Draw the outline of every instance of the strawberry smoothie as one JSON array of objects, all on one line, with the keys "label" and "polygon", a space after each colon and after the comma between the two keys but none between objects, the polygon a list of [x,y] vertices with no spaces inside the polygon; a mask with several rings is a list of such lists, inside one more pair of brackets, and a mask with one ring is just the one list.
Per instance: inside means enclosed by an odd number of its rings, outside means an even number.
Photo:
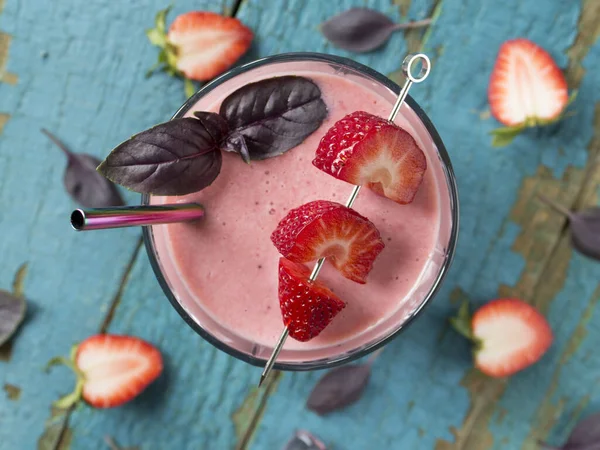
[{"label": "strawberry smoothie", "polygon": [[[210,187],[196,193],[178,197],[151,197],[151,204],[198,202],[206,207],[206,218],[198,223],[184,223],[153,226],[151,232],[161,271],[179,304],[192,319],[215,338],[238,351],[261,358],[267,358],[283,327],[277,292],[279,254],[269,236],[290,209],[314,200],[328,200],[345,204],[353,186],[334,178],[315,168],[311,163],[320,140],[332,124],[347,114],[360,110],[387,118],[395,99],[395,94],[374,80],[323,62],[309,61],[271,64],[250,70],[224,82],[204,96],[184,114],[189,117],[194,111],[218,111],[221,101],[234,90],[247,83],[270,77],[293,74],[310,78],[319,86],[329,115],[320,128],[299,145],[281,156],[245,164],[237,154],[224,153],[221,173]],[[431,136],[414,111],[405,104],[395,121],[413,136],[426,155],[428,168],[423,182],[413,203],[403,206],[363,188],[353,208],[374,223],[380,232],[385,245],[364,285],[346,279],[327,262],[318,278],[348,305],[320,335],[308,342],[287,341],[278,361],[292,364],[323,359],[335,359],[379,342],[399,328],[421,305],[439,279],[440,272],[447,261],[453,226],[448,176]]]}]

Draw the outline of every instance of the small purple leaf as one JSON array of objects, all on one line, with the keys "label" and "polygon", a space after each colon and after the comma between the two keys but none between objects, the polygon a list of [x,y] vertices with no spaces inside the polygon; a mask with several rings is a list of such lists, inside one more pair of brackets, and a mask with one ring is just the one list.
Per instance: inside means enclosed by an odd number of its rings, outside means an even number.
[{"label": "small purple leaf", "polygon": [[395,29],[395,25],[393,21],[383,14],[371,9],[363,8],[352,8],[330,19],[322,24],[322,33],[331,43],[340,48],[356,52],[366,52],[371,51],[383,45],[389,38],[392,33]]},{"label": "small purple leaf", "polygon": [[600,450],[600,413],[596,413],[579,422],[572,432],[561,450]]},{"label": "small purple leaf", "polygon": [[600,261],[600,207],[593,207],[582,211],[574,212],[546,197],[542,195],[537,196],[545,203],[568,218],[571,231],[571,240],[573,248],[584,255],[596,260]]},{"label": "small purple leaf", "polygon": [[326,450],[326,447],[324,443],[316,437],[307,431],[303,430],[298,430],[292,438],[285,446],[282,450]]},{"label": "small purple leaf", "polygon": [[337,410],[341,409],[354,403],[360,399],[369,380],[371,372],[371,362],[367,362],[369,363],[338,367],[330,371],[321,378],[316,385],[310,395],[306,404],[307,408],[315,412],[320,415],[324,415]]},{"label": "small purple leaf", "polygon": [[122,206],[124,202],[116,186],[111,182],[99,174],[96,170],[101,161],[93,156],[86,154],[72,152],[57,138],[53,134],[43,128],[42,131],[67,157],[67,166],[65,170],[63,180],[65,188],[67,192],[75,202],[84,207],[97,208],[115,206]]},{"label": "small purple leaf", "polygon": [[572,236],[572,241],[573,247],[581,253],[600,262],[600,208],[596,207],[579,212],[573,213],[570,219],[570,225]]},{"label": "small purple leaf", "polygon": [[3,290],[0,290],[0,346],[10,339],[24,319],[26,310],[26,303],[23,297],[15,295]]}]

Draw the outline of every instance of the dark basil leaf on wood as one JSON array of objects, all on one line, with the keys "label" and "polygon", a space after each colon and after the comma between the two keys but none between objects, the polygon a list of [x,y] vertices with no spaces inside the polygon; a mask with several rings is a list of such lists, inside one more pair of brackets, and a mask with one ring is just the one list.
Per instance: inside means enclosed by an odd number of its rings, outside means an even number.
[{"label": "dark basil leaf on wood", "polygon": [[574,429],[563,447],[564,450],[600,450],[600,414],[598,413],[588,417],[580,422]]},{"label": "dark basil leaf on wood", "polygon": [[565,444],[559,447],[555,447],[545,443],[541,443],[541,448],[545,450],[600,450],[600,413],[596,413],[579,422],[572,431]]},{"label": "dark basil leaf on wood", "polygon": [[282,450],[327,450],[325,445],[322,441],[312,434],[307,431],[303,430],[297,430],[294,435],[287,443]]},{"label": "dark basil leaf on wood", "polygon": [[352,8],[330,19],[322,24],[321,30],[323,34],[331,43],[340,48],[356,52],[367,52],[375,49],[383,45],[389,38],[395,29],[395,23],[382,13],[371,9],[363,8]]},{"label": "dark basil leaf on wood", "polygon": [[[321,91],[315,83],[307,78],[296,76],[283,76],[263,80],[243,86],[225,99],[220,107],[220,114],[227,120],[231,136],[239,134],[243,137],[251,159],[260,160],[280,155],[301,143],[320,126],[327,115],[327,108],[321,97]],[[226,145],[225,150],[242,153],[234,144]]]},{"label": "dark basil leaf on wood", "polygon": [[42,129],[42,131],[58,148],[62,150],[67,157],[67,166],[65,170],[63,180],[66,191],[72,198],[75,202],[84,207],[98,208],[114,206],[122,206],[124,202],[116,186],[111,182],[99,174],[96,169],[100,163],[100,160],[91,155],[71,152],[64,143],[47,130]]},{"label": "dark basil leaf on wood", "polygon": [[159,195],[183,195],[202,190],[213,182],[220,172],[222,160],[219,144],[223,137],[224,128],[214,113],[203,113],[200,118],[186,118],[176,119],[160,124],[134,136],[114,149],[98,168],[99,172],[111,180],[136,192]]},{"label": "dark basil leaf on wood", "polygon": [[15,295],[3,290],[0,290],[0,346],[10,339],[24,319],[26,310],[26,303],[23,297]]},{"label": "dark basil leaf on wood", "polygon": [[600,208],[594,207],[580,211],[572,211],[543,195],[537,196],[545,203],[568,218],[571,231],[571,240],[573,248],[583,254],[600,262]]},{"label": "dark basil leaf on wood", "polygon": [[572,242],[575,249],[587,256],[596,260],[600,261],[600,208],[595,207],[578,212],[573,212],[570,218],[570,225],[572,236]]},{"label": "dark basil leaf on wood", "polygon": [[315,412],[320,415],[324,415],[337,410],[341,409],[354,403],[361,397],[370,377],[371,371],[371,363],[366,363],[339,367],[331,370],[321,378],[314,388],[309,397],[306,404],[307,408]]}]

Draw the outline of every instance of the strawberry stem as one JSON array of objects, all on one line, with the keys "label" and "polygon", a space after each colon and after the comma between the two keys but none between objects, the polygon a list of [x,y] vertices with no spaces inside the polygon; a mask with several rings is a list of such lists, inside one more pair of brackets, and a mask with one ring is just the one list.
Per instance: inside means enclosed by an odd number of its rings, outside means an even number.
[{"label": "strawberry stem", "polygon": [[69,409],[79,402],[82,396],[83,388],[85,381],[85,375],[77,366],[75,362],[75,358],[77,351],[77,347],[76,345],[72,347],[69,358],[63,357],[54,357],[46,364],[45,371],[48,372],[53,367],[57,365],[63,365],[68,367],[73,371],[76,376],[76,382],[75,389],[70,393],[60,398],[52,404],[59,409]]},{"label": "strawberry stem", "polygon": [[469,305],[467,301],[463,301],[459,309],[457,316],[453,317],[449,319],[451,325],[457,332],[471,341],[476,343],[477,341],[472,332],[471,321],[471,317],[469,309]]}]

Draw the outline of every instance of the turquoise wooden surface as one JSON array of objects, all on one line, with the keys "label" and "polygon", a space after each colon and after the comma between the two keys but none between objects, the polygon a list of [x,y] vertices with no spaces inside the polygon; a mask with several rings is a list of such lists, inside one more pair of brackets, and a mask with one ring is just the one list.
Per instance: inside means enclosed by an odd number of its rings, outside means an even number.
[{"label": "turquoise wooden surface", "polygon": [[[169,117],[184,100],[180,83],[161,75],[145,81],[143,74],[156,57],[142,33],[163,4],[157,0],[129,2],[53,0],[0,0],[0,33],[0,49],[0,159],[0,287],[8,289],[18,265],[28,260],[30,268],[24,287],[32,309],[27,322],[15,340],[9,360],[0,361],[0,385],[20,388],[19,399],[0,394],[0,449],[35,449],[48,421],[46,448],[104,449],[103,435],[112,435],[123,445],[140,445],[142,449],[279,449],[296,427],[309,429],[337,449],[534,449],[538,438],[559,444],[579,415],[600,410],[600,358],[595,350],[600,338],[596,305],[600,297],[600,266],[570,251],[563,220],[534,199],[537,190],[575,207],[598,202],[600,110],[596,113],[600,81],[600,1],[550,1],[540,8],[535,1],[423,0],[316,1],[243,0],[236,13],[258,36],[246,59],[288,51],[320,51],[349,56],[393,76],[407,50],[424,49],[434,58],[431,77],[412,92],[434,121],[452,157],[461,193],[461,237],[455,263],[440,295],[417,322],[383,351],[366,394],[356,406],[322,419],[304,408],[305,400],[320,373],[285,374],[274,378],[262,392],[253,388],[260,371],[224,355],[195,335],[168,304],[153,276],[135,229],[75,235],[65,221],[73,205],[61,189],[63,157],[37,130],[47,126],[76,150],[102,155],[127,136]],[[487,114],[486,86],[499,43],[517,36],[529,37],[548,49],[567,70],[570,84],[580,89],[575,116],[547,132],[519,137],[511,147],[492,150],[487,132],[498,125]],[[72,379],[59,369],[47,376],[40,370],[47,359],[101,328],[112,303],[117,304],[107,330],[137,335],[156,343],[166,356],[166,374],[141,397],[123,407],[105,412],[82,407],[68,415],[51,418],[50,403],[71,387]],[[556,344],[539,364],[507,381],[490,380],[471,372],[467,345],[446,329],[446,318],[464,296],[479,304],[499,295],[517,295],[539,306],[547,315],[556,334]],[[332,15],[357,4],[374,7],[397,19],[422,19],[441,6],[441,14],[423,43],[423,32],[397,33],[381,51],[359,56],[330,47],[318,32],[318,24]],[[233,7],[217,1],[177,1],[175,13],[192,9]]]}]

